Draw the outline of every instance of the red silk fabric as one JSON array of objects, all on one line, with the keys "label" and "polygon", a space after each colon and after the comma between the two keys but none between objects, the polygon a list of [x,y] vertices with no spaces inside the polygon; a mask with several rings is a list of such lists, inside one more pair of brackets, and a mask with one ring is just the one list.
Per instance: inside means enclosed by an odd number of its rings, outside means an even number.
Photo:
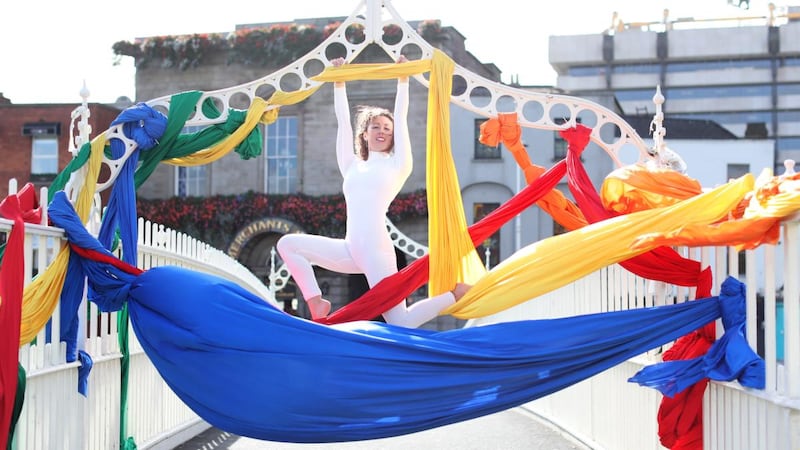
[{"label": "red silk fabric", "polygon": [[26,184],[19,193],[9,196],[0,203],[0,216],[13,221],[14,225],[8,239],[0,268],[0,341],[0,450],[7,447],[11,421],[17,388],[21,313],[24,284],[24,222],[41,223],[41,210],[38,205],[33,184]]},{"label": "red silk fabric", "polygon": [[[428,274],[428,255],[416,260],[395,274],[382,280],[359,298],[317,322],[325,324],[333,324],[361,320],[371,320],[397,304],[427,282]],[[486,239],[504,224],[552,190],[566,173],[566,161],[562,160],[516,195],[469,228],[469,232],[473,243],[477,245]]]},{"label": "red silk fabric", "polygon": [[[479,140],[486,145],[495,147],[501,143],[511,152],[515,160],[525,176],[527,184],[531,184],[546,170],[542,167],[535,165],[530,160],[527,150],[521,140],[521,127],[519,126],[516,113],[500,113],[497,118],[490,119],[481,124]],[[559,190],[553,189],[536,202],[539,207],[549,214],[557,222],[570,231],[584,226],[588,224],[583,214],[577,206],[563,195]]]},{"label": "red silk fabric", "polygon": [[[673,450],[702,450],[702,396],[708,381],[705,379],[672,398],[663,397],[658,413],[659,435],[662,445]],[[625,268],[633,273],[648,279],[661,281],[682,286],[696,286],[696,298],[709,297],[712,283],[710,267],[702,270],[700,262],[685,258],[669,247],[659,247],[651,251],[620,263]],[[561,135],[568,143],[567,168],[569,186],[578,204],[590,222],[595,223],[618,215],[606,209],[580,161],[580,156],[590,140],[591,129],[580,126],[561,131]],[[663,355],[662,360],[682,360],[704,355],[715,339],[715,324],[712,322],[704,327],[679,339],[670,350]]]}]

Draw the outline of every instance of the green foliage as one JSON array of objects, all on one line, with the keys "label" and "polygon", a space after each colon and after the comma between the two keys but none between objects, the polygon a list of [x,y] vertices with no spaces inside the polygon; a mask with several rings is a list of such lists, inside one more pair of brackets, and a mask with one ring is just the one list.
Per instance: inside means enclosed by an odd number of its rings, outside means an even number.
[{"label": "green foliage", "polygon": [[[176,67],[182,70],[198,67],[209,53],[217,51],[227,52],[226,63],[277,67],[281,67],[307,54],[337,30],[341,23],[333,22],[320,30],[313,25],[277,24],[266,27],[244,28],[231,33],[198,34],[174,36],[160,36],[138,39],[134,42],[118,41],[112,47],[118,65],[123,55],[135,58],[137,68],[144,68],[158,63],[162,68]],[[418,30],[421,36],[430,42],[436,43],[443,35],[439,20],[428,20],[420,23]],[[345,31],[345,38],[352,43],[361,43],[364,39],[364,30],[361,24],[353,24]],[[384,28],[385,40],[392,45],[398,43],[402,37],[402,30],[396,25],[389,25]]]},{"label": "green foliage", "polygon": [[[227,248],[236,233],[250,222],[267,217],[279,217],[293,221],[302,227],[306,232],[334,237],[344,237],[347,217],[343,195],[309,196],[304,194],[270,195],[251,191],[245,194],[207,197],[176,197],[160,200],[137,199],[138,214],[146,219],[187,234],[221,249]],[[390,206],[387,216],[396,223],[409,219],[427,217],[426,191],[420,191],[400,194]]]}]

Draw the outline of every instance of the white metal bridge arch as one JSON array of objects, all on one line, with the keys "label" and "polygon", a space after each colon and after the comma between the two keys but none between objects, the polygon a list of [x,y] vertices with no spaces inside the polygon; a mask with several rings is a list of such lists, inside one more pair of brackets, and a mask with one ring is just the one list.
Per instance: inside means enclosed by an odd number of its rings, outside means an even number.
[{"label": "white metal bridge arch", "polygon": [[[800,269],[800,224],[797,217],[782,224],[784,265],[775,264],[775,247],[767,253],[768,277],[783,271],[787,319],[785,332],[789,343],[782,363],[776,358],[775,317],[764,322],[769,388],[764,392],[748,392],[735,386],[715,382],[706,399],[706,448],[763,448],[789,450],[800,448],[800,369],[800,320],[795,318],[800,302],[797,274]],[[22,348],[19,358],[28,369],[31,396],[18,428],[19,449],[79,448],[98,449],[117,448],[119,431],[113,406],[119,403],[119,348],[112,315],[93,314],[102,324],[103,334],[87,338],[87,347],[95,357],[92,399],[77,398],[74,391],[76,364],[65,364],[61,348],[45,341]],[[648,389],[626,388],[625,366],[593,380],[587,395],[585,387],[533,406],[585,440],[607,449],[659,449],[654,424],[657,397]],[[611,111],[588,101],[571,97],[528,92],[486,80],[457,65],[454,75],[463,79],[466,90],[453,96],[453,103],[489,118],[501,112],[518,112],[521,126],[553,130],[572,126],[579,115],[594,115],[592,139],[620,165],[626,148],[632,148],[640,161],[650,158],[650,151],[629,125]],[[351,61],[371,42],[378,45],[395,57],[408,45],[418,46],[422,58],[430,57],[434,49],[401,19],[388,0],[362,0],[340,29],[307,56],[266,77],[242,85],[203,94],[199,102],[209,99],[224,106],[243,96],[251,100],[264,91],[276,91],[288,85],[314,87],[311,77],[328,65],[326,50],[332,45],[344,46]],[[130,407],[130,433],[137,436],[141,448],[170,448],[176,442],[169,439],[203,425],[166,387],[135,344],[130,362],[140,390]],[[643,297],[651,305],[660,299],[641,294],[645,282],[614,265],[531,304],[508,312],[516,320],[577,311],[590,294],[600,291],[605,310],[621,309],[631,297]],[[197,243],[185,244],[185,238],[155,225],[140,226],[149,237],[140,248],[147,265],[178,264],[228,276],[266,297],[263,287],[233,262],[223,262],[220,254]],[[26,280],[30,282],[32,261],[37,260],[40,268],[46,266],[52,253],[41,251],[53,240],[63,243],[61,230],[43,226],[26,227]],[[584,401],[596,395],[628,400],[617,406],[622,409],[639,405],[634,414],[626,414],[626,429],[624,434],[607,421],[624,416],[621,412],[595,411],[583,414]],[[128,152],[122,157],[103,161],[112,175],[101,183],[98,190],[108,189],[136,144],[124,136],[120,126],[105,131],[107,138],[124,140]],[[703,249],[702,261],[715,266],[717,280],[725,276],[724,261],[737,261],[736,253],[728,248]],[[403,39],[391,46],[382,40],[383,28],[393,24],[403,29]],[[366,40],[355,45],[345,38],[345,29],[356,25],[364,28]],[[600,129],[610,126],[619,128],[621,138],[609,144],[601,139]],[[191,125],[211,124],[225,119],[204,117],[198,104],[198,114],[190,120]],[[476,105],[471,94],[480,89],[489,94],[489,103]],[[775,285],[767,283],[772,290],[765,293],[767,309],[775,310]],[[151,106],[168,110],[169,97],[148,101]],[[76,192],[86,174],[77,174],[68,187]],[[740,274],[737,267],[726,270],[752,283],[750,272]],[[85,123],[77,140],[88,142],[89,125]],[[13,225],[0,218],[0,231],[7,231]],[[554,121],[553,113],[569,119],[565,124]],[[760,325],[751,320],[748,324],[748,334]],[[66,416],[68,423],[61,430],[53,424],[62,423]],[[417,76],[418,82],[427,83],[423,76]],[[486,320],[505,320],[501,315]],[[637,361],[630,361],[627,365],[643,365]],[[748,251],[749,261],[756,256]],[[530,110],[542,112],[531,116]]]}]

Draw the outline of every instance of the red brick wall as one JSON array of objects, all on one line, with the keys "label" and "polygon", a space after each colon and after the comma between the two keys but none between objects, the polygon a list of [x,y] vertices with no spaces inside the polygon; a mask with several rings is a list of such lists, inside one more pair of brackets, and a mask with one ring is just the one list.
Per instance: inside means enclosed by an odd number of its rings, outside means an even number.
[{"label": "red brick wall", "polygon": [[[72,111],[79,105],[75,104],[0,104],[0,200],[8,195],[8,184],[10,179],[16,178],[17,184],[20,188],[30,180],[32,141],[31,136],[22,136],[22,129],[25,124],[41,122],[60,123],[61,127],[59,139],[59,171],[63,170],[72,158],[68,150],[69,146],[70,122]],[[121,111],[111,106],[96,104],[90,104],[90,124],[92,128],[92,138],[108,129],[111,122],[119,115]],[[38,182],[35,187],[49,186],[50,182]]]}]

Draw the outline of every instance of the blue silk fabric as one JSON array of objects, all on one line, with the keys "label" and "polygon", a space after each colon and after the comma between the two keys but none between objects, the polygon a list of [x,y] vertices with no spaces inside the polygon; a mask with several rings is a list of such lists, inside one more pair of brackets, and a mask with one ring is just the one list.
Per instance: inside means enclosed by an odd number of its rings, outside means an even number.
[{"label": "blue silk fabric", "polygon": [[[517,406],[558,391],[653,348],[668,343],[720,317],[732,337],[719,340],[711,358],[697,362],[689,369],[665,363],[655,365],[653,377],[643,374],[638,382],[670,393],[705,376],[724,381],[738,379],[745,387],[764,387],[764,364],[743,339],[744,286],[732,277],[725,281],[721,296],[665,306],[554,319],[518,321],[439,332],[364,321],[326,326],[287,314],[234,283],[218,277],[171,266],[152,268],[139,275],[128,275],[109,264],[76,257],[89,279],[91,299],[105,310],[118,308],[127,301],[132,326],[148,357],[175,393],[204,420],[228,432],[264,440],[307,443],[366,440],[407,434],[478,417]],[[50,210],[50,218],[66,231],[71,244],[108,253],[81,225],[65,196],[56,196]]]}]

